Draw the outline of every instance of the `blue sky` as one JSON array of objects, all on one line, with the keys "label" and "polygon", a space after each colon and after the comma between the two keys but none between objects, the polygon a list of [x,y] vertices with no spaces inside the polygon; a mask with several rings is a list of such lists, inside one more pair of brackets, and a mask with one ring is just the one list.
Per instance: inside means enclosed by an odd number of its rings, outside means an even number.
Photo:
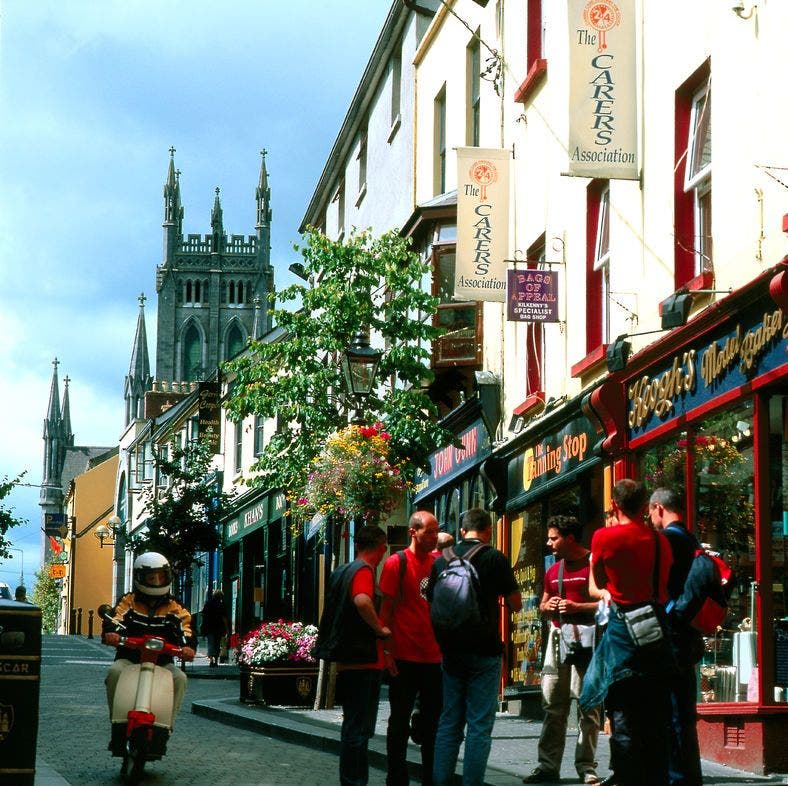
[{"label": "blue sky", "polygon": [[[0,0],[0,453],[0,478],[28,470],[26,482],[40,484],[43,455],[42,427],[48,401],[53,357],[60,359],[59,377],[69,376],[72,423],[76,445],[116,445],[123,425],[123,379],[127,372],[138,310],[137,295],[144,291],[151,356],[155,358],[155,267],[161,261],[164,182],[171,145],[180,171],[185,233],[208,233],[215,186],[220,186],[225,229],[233,234],[253,234],[260,150],[265,147],[272,194],[272,257],[278,286],[289,283],[298,227],[389,8],[390,0],[288,0],[228,0],[222,4],[203,0]],[[15,587],[23,564],[28,588],[40,563],[40,512],[37,488],[19,488],[4,502],[30,524],[9,531],[14,546],[25,553],[0,562],[0,579]]]}]

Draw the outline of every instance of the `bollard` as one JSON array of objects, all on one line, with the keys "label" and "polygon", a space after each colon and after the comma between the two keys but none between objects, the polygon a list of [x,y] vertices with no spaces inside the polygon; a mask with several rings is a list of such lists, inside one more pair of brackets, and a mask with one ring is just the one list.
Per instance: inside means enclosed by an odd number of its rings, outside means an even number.
[{"label": "bollard", "polygon": [[33,604],[0,599],[0,700],[0,782],[5,786],[33,786],[35,779],[36,745],[38,729],[41,650],[41,610]]},{"label": "bollard", "polygon": [[94,639],[93,633],[94,611],[93,609],[89,609],[88,616],[88,634],[87,639]]},{"label": "bollard", "polygon": [[70,609],[70,615],[69,632],[72,636],[76,634],[76,615],[77,613],[75,608]]},{"label": "bollard", "polygon": [[78,607],[77,612],[77,630],[76,628],[77,635],[82,635],[82,607]]}]

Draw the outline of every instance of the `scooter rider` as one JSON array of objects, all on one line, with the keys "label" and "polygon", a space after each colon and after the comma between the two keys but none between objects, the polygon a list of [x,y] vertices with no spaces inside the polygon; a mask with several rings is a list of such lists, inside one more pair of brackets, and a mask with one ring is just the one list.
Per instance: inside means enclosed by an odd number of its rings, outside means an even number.
[{"label": "scooter rider", "polygon": [[[136,557],[133,566],[134,591],[121,597],[103,621],[102,640],[107,645],[117,647],[115,661],[110,668],[105,681],[108,703],[111,717],[115,691],[120,675],[125,668],[140,661],[140,651],[124,648],[120,643],[121,635],[132,637],[148,635],[159,636],[172,645],[182,646],[182,659],[189,661],[194,658],[197,641],[191,626],[191,615],[170,593],[172,576],[169,562],[162,554],[149,552]],[[174,664],[171,656],[161,655],[158,664],[170,671],[173,677],[174,702],[173,715],[174,720],[183,700],[187,681],[185,673]]]}]

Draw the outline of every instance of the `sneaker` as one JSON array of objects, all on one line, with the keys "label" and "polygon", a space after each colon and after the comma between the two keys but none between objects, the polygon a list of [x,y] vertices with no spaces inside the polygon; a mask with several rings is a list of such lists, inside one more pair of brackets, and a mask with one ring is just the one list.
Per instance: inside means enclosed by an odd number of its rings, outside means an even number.
[{"label": "sneaker", "polygon": [[554,783],[560,781],[560,773],[546,771],[538,767],[530,774],[522,779],[523,783],[527,784],[534,783]]},{"label": "sneaker", "polygon": [[595,784],[597,785],[601,783],[601,780],[598,776],[594,771],[589,770],[582,774],[580,782],[584,784]]}]

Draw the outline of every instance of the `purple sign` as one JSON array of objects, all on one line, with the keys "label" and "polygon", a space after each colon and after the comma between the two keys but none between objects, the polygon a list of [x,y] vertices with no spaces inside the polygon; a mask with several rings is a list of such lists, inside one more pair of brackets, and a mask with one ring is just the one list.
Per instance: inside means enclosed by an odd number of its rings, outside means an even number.
[{"label": "purple sign", "polygon": [[558,286],[557,273],[549,271],[526,269],[524,270],[508,270],[507,309],[507,315],[508,321],[545,322],[558,322],[557,291]]}]

